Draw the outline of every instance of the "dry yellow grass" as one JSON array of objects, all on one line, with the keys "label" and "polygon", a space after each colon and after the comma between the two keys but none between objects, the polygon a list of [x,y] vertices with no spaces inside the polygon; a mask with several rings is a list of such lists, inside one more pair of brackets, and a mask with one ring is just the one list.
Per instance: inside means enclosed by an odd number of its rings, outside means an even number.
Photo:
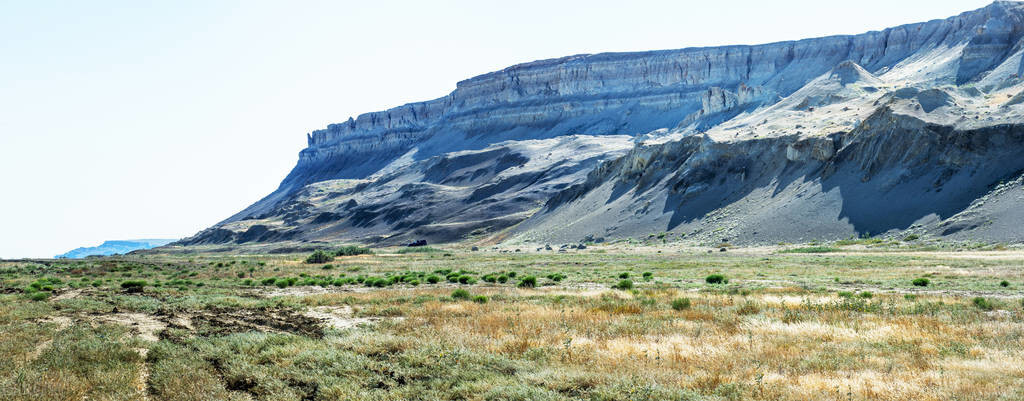
[{"label": "dry yellow grass", "polygon": [[[431,301],[416,305],[396,303],[404,319],[376,328],[393,335],[439,339],[478,351],[522,358],[541,351],[548,368],[563,375],[582,375],[603,384],[622,377],[641,376],[667,387],[690,390],[707,396],[732,394],[742,399],[838,400],[859,399],[911,400],[988,399],[1017,399],[1024,383],[1024,328],[1019,311],[1008,317],[996,317],[967,307],[962,300],[948,297],[922,298],[911,302],[894,296],[871,300],[845,300],[829,294],[802,294],[776,290],[744,296],[671,291],[644,291],[631,298],[609,290],[605,296],[555,296],[542,291],[514,290],[506,291],[480,291],[498,300],[486,303]],[[345,295],[344,302],[380,304],[397,297],[441,295],[435,291],[386,291]],[[676,311],[666,307],[670,299],[686,295],[694,301],[691,309]],[[344,301],[338,295],[319,295],[308,301],[321,304]],[[933,313],[915,313],[915,305],[943,302]],[[742,306],[756,304],[758,312],[741,315]],[[865,305],[875,305],[871,311],[856,311]]]}]

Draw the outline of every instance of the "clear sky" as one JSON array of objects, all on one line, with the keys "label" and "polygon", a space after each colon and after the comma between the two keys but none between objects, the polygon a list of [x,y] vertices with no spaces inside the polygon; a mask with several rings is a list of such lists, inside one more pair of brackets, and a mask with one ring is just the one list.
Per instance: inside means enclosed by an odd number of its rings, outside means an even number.
[{"label": "clear sky", "polygon": [[260,1],[256,0],[94,1],[0,0],[0,258],[47,257],[81,246],[92,246],[108,239],[177,238],[191,235],[233,214],[275,189],[297,160],[307,132],[358,114],[447,95],[458,81],[520,62],[584,53],[760,43],[837,34],[853,34],[908,23],[946,17],[987,5],[989,1],[958,0],[764,1],[533,1]]}]

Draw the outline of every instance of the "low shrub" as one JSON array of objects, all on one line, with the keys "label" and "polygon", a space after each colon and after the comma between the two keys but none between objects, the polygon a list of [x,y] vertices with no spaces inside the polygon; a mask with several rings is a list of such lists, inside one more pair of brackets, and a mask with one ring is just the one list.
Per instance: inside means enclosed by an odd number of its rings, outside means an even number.
[{"label": "low shrub", "polygon": [[29,299],[33,301],[42,301],[46,300],[49,296],[49,294],[45,292],[34,292],[29,294]]},{"label": "low shrub", "polygon": [[845,298],[853,298],[855,294],[853,292],[847,291],[840,291],[836,294],[840,297]]},{"label": "low shrub", "polygon": [[925,278],[917,278],[912,281],[913,286],[925,287],[929,285],[930,283],[929,279]]},{"label": "low shrub", "polygon": [[500,283],[505,283],[509,280],[509,276],[502,274],[497,277],[497,281]]},{"label": "low shrub", "polygon": [[441,281],[441,279],[439,276],[435,275],[430,275],[426,277],[426,281],[431,284],[435,284]]},{"label": "low shrub", "polygon": [[986,311],[990,311],[994,309],[994,305],[990,301],[983,297],[975,297],[972,301],[973,304],[980,309]]},{"label": "low shrub", "polygon": [[861,298],[868,299],[873,298],[873,293],[866,291],[864,291],[859,294],[859,295]]},{"label": "low shrub", "polygon": [[559,273],[548,274],[547,278],[553,281],[558,282],[559,282],[565,279],[567,277],[563,274]]},{"label": "low shrub", "polygon": [[322,250],[317,250],[305,259],[305,263],[310,264],[326,263],[334,260],[334,255],[330,253],[326,252]]},{"label": "low shrub", "polygon": [[1010,283],[1008,281],[1004,280],[1000,282],[1000,286],[1003,287],[1009,287]]},{"label": "low shrub", "polygon": [[618,278],[623,279],[627,279],[630,277],[630,273],[628,272],[623,272],[618,275]]},{"label": "low shrub", "polygon": [[711,284],[727,284],[728,282],[724,275],[720,274],[710,274],[705,279],[706,283]]},{"label": "low shrub", "polygon": [[351,256],[367,254],[372,254],[373,252],[368,248],[351,245],[352,246],[344,246],[334,251],[334,256]]},{"label": "low shrub", "polygon": [[149,285],[146,281],[140,280],[129,280],[121,283],[120,286],[128,292],[131,293],[138,293],[143,292],[145,286]]},{"label": "low shrub", "polygon": [[536,282],[537,280],[535,276],[524,276],[520,281],[518,285],[519,287],[528,288],[533,288],[536,286]]},{"label": "low shrub", "polygon": [[451,297],[454,299],[459,300],[466,300],[470,298],[470,294],[467,290],[463,289],[456,289],[451,293]]},{"label": "low shrub", "polygon": [[688,298],[677,298],[672,301],[671,304],[672,309],[679,311],[691,308],[691,300]]},{"label": "low shrub", "polygon": [[740,315],[747,315],[756,314],[760,312],[760,307],[756,303],[751,301],[747,301],[737,309],[736,313]]},{"label": "low shrub", "polygon": [[473,301],[477,303],[484,304],[488,302],[488,297],[483,295],[477,295],[472,298]]},{"label": "low shrub", "polygon": [[644,272],[642,275],[645,281],[650,281],[653,277],[653,273],[651,272]]},{"label": "low shrub", "polygon": [[622,290],[627,290],[632,289],[634,285],[632,281],[627,279],[626,279],[619,281],[617,284],[613,285],[614,290],[615,289]]}]

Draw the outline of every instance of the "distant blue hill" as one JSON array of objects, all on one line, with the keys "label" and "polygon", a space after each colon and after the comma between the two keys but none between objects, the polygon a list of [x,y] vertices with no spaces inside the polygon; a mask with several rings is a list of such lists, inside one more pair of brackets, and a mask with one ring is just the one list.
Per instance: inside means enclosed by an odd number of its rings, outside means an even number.
[{"label": "distant blue hill", "polygon": [[83,258],[89,256],[99,255],[106,256],[117,254],[124,254],[136,250],[149,249],[165,245],[177,240],[175,239],[139,239],[135,240],[116,240],[106,241],[99,246],[93,247],[81,247],[55,257],[57,258]]}]

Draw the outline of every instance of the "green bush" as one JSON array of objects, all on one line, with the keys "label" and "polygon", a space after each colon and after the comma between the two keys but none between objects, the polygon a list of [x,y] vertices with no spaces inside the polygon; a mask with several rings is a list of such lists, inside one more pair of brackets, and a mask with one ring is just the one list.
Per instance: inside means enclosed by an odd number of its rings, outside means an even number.
[{"label": "green bush", "polygon": [[630,273],[628,272],[623,272],[618,275],[618,278],[623,279],[627,279],[630,277]]},{"label": "green bush", "polygon": [[509,280],[509,276],[502,274],[497,277],[497,281],[500,283],[505,283]]},{"label": "green bush", "polygon": [[620,281],[611,288],[622,290],[628,290],[633,288],[633,283],[631,280],[625,279]]},{"label": "green bush", "polygon": [[840,297],[845,298],[853,298],[855,294],[853,292],[847,291],[840,291],[836,294]]},{"label": "green bush", "polygon": [[671,304],[672,309],[679,311],[691,308],[691,300],[688,298],[677,298],[672,301]]},{"label": "green bush", "polygon": [[440,277],[436,275],[430,275],[426,277],[426,281],[431,284],[436,284],[441,281]]},{"label": "green bush", "polygon": [[33,301],[42,301],[46,300],[49,296],[49,294],[45,292],[34,292],[29,294],[29,299]]},{"label": "green bush", "polygon": [[273,277],[268,277],[270,278],[265,278],[261,280],[261,284],[266,286],[273,285],[274,285],[277,279]]},{"label": "green bush", "polygon": [[351,245],[349,246],[344,246],[334,251],[334,256],[351,256],[367,254],[372,254],[373,252],[368,248]]},{"label": "green bush", "polygon": [[330,270],[334,268],[334,265],[330,264],[326,264],[321,268],[324,270]]},{"label": "green bush", "polygon": [[121,283],[120,286],[128,292],[133,293],[143,292],[145,286],[149,285],[146,281],[140,280],[129,280]]},{"label": "green bush", "polygon": [[650,281],[653,277],[653,273],[651,272],[644,272],[642,275],[645,281]]},{"label": "green bush", "polygon": [[983,297],[975,297],[972,301],[975,306],[982,310],[986,311],[990,311],[994,309],[994,305],[990,301]]},{"label": "green bush", "polygon": [[565,279],[567,277],[563,274],[559,273],[548,274],[547,278],[553,281],[558,282],[559,282]]},{"label": "green bush", "polygon": [[728,281],[723,274],[712,274],[708,275],[705,279],[706,283],[711,284],[719,284],[728,283]]},{"label": "green bush", "polygon": [[463,289],[457,289],[452,292],[451,296],[453,299],[460,300],[466,300],[470,298],[470,294],[467,290]]},{"label": "green bush", "polygon": [[325,263],[333,261],[334,255],[330,253],[326,252],[322,250],[318,250],[308,256],[304,263],[311,264]]},{"label": "green bush", "polygon": [[868,299],[873,298],[873,294],[872,293],[867,291],[863,291],[858,295],[862,298]]},{"label": "green bush", "polygon": [[925,287],[929,285],[930,283],[929,279],[925,278],[917,278],[912,281],[913,286]]},{"label": "green bush", "polygon": [[477,295],[472,298],[473,301],[477,303],[484,304],[488,302],[488,297],[483,295]]},{"label": "green bush", "polygon": [[1009,287],[1010,283],[1008,281],[1004,280],[1000,282],[1000,286],[1003,287]]},{"label": "green bush", "polygon": [[520,281],[518,285],[519,287],[528,288],[532,288],[536,287],[536,282],[537,280],[535,276],[524,276]]}]

